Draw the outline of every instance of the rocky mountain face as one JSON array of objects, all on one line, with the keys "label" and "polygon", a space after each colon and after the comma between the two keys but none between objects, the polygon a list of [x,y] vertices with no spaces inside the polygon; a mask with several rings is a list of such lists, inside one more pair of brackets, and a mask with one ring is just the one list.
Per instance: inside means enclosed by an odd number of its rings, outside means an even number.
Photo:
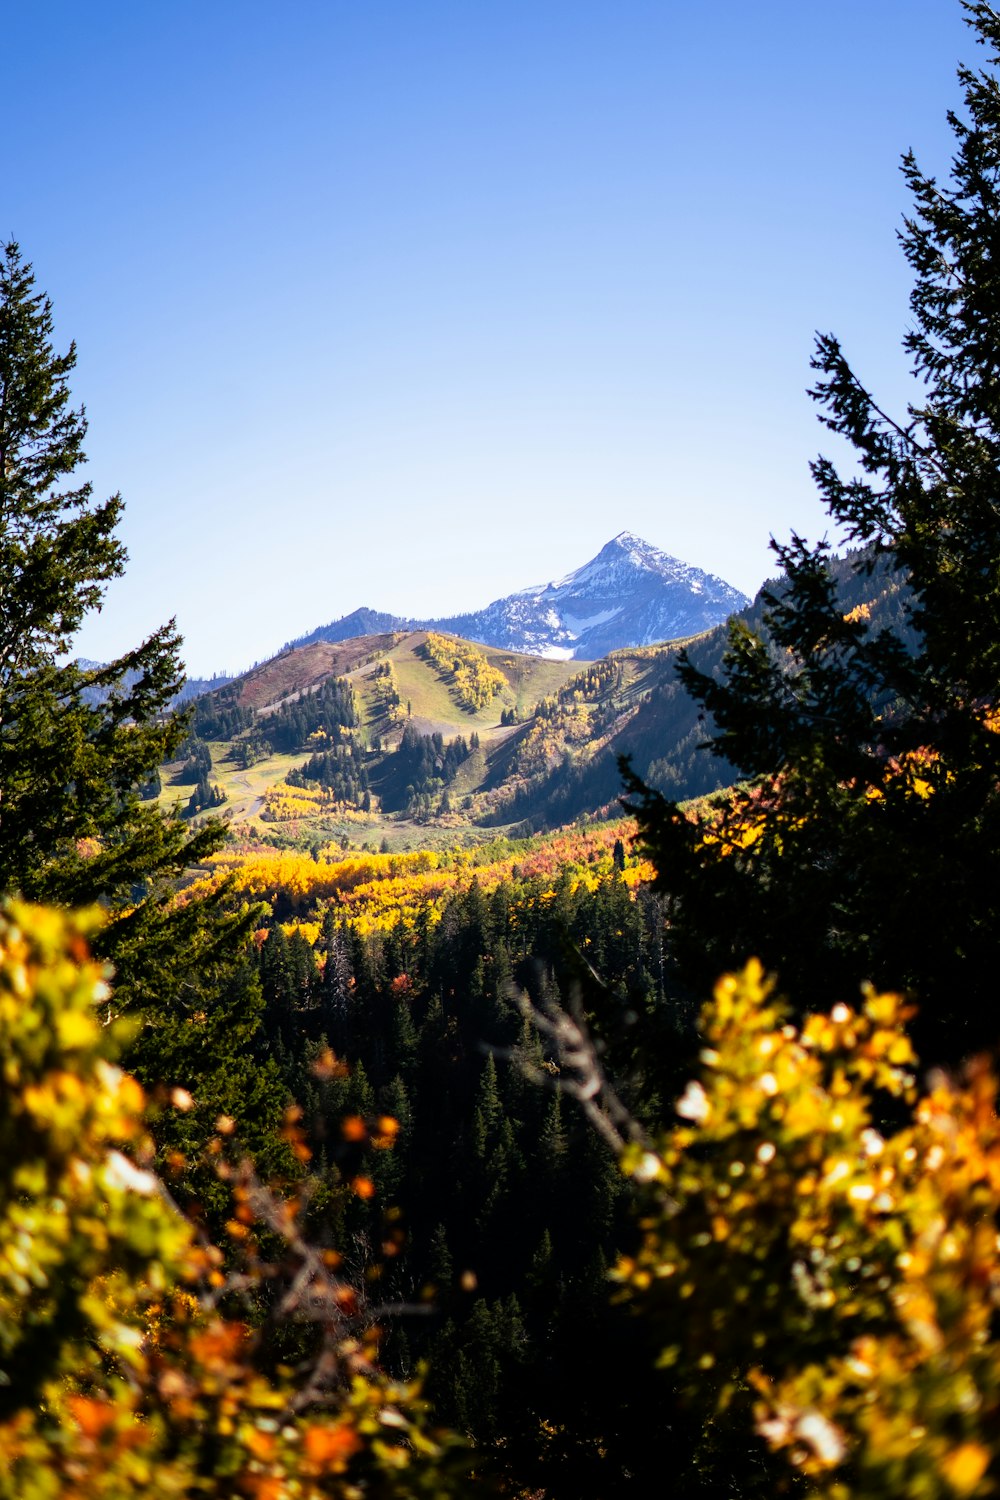
[{"label": "rocky mountain face", "polygon": [[720,579],[672,557],[625,530],[605,545],[594,559],[557,581],[520,591],[490,604],[482,611],[437,622],[440,627],[496,647],[553,658],[594,660],[617,648],[645,645],[694,634],[715,626],[750,602],[743,594]]},{"label": "rocky mountain face", "polygon": [[497,600],[478,612],[432,620],[409,620],[362,608],[289,644],[297,646],[318,640],[335,642],[379,630],[430,628],[443,630],[495,647],[549,658],[594,660],[615,649],[674,639],[709,629],[749,603],[747,597],[720,579],[664,553],[626,530],[614,538],[588,563],[556,581],[522,590]]}]

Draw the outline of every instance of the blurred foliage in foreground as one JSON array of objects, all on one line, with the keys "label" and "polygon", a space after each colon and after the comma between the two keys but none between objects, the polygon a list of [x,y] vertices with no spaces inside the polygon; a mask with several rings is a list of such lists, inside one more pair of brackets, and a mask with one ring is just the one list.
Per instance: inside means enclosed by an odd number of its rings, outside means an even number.
[{"label": "blurred foliage in foreground", "polygon": [[682,1122],[646,1146],[629,1146],[623,1164],[647,1197],[642,1248],[615,1268],[626,1296],[663,1331],[662,1365],[673,1368],[685,1397],[708,1416],[703,1458],[719,1479],[728,1446],[747,1481],[750,1426],[778,1459],[776,1468],[760,1450],[763,1493],[804,1492],[837,1500],[935,1500],[995,1493],[1000,1469],[1000,1347],[996,1324],[1000,1293],[1000,1126],[995,1111],[997,1080],[983,1061],[970,1065],[960,1086],[938,1074],[923,1093],[914,1086],[906,1007],[894,996],[867,992],[859,1009],[841,1004],[794,1027],[755,963],[723,979],[703,1016],[702,1078],[691,1082],[676,1106]]},{"label": "blurred foliage in foreground", "polygon": [[[296,1232],[297,1203],[261,1187],[247,1167],[229,1168],[238,1209],[232,1239],[241,1251],[224,1253],[197,1237],[148,1167],[153,1148],[144,1131],[142,1088],[115,1065],[121,1029],[101,1024],[100,1008],[109,993],[102,970],[88,955],[86,935],[94,923],[14,903],[0,919],[0,1416],[0,1496],[14,1500],[75,1500],[146,1495],[281,1500],[285,1498],[451,1495],[457,1443],[427,1428],[415,1387],[387,1382],[373,1365],[376,1331],[361,1292],[335,1276],[336,1257],[311,1250]],[[269,1326],[276,1318],[303,1327],[295,1363],[283,1364],[270,1351]]]}]

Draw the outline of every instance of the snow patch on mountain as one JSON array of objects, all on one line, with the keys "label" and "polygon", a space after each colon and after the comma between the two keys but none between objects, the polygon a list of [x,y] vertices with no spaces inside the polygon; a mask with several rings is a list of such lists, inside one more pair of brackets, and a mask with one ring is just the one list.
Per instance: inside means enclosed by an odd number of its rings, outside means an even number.
[{"label": "snow patch on mountain", "polygon": [[488,645],[561,659],[595,659],[618,647],[648,644],[693,634],[712,627],[748,603],[746,596],[718,578],[666,554],[627,530],[612,539],[593,559],[558,580],[522,590],[491,603],[483,611],[430,623]]},{"label": "snow patch on mountain", "polygon": [[362,608],[289,644],[297,646],[316,640],[340,641],[355,636],[404,629],[441,629],[494,647],[561,660],[595,660],[617,648],[650,644],[698,633],[716,625],[749,603],[745,595],[720,579],[661,551],[628,530],[611,539],[588,563],[558,579],[512,593],[475,612],[433,620],[410,620]]}]

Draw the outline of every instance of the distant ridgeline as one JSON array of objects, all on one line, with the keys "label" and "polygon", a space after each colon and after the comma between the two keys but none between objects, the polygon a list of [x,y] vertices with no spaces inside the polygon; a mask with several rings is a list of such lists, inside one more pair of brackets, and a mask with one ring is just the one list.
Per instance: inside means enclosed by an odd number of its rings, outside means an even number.
[{"label": "distant ridgeline", "polygon": [[335,642],[349,640],[357,637],[403,631],[412,628],[412,623],[402,617],[362,607],[343,617],[334,624],[321,626],[304,635],[286,643],[282,650],[292,649],[321,641]]},{"label": "distant ridgeline", "polygon": [[[193,699],[221,688],[234,680],[231,676],[219,673],[207,678],[187,677],[172,701],[172,706],[176,708]],[[93,686],[84,688],[83,699],[94,706],[107,701],[111,691],[108,686]],[[92,659],[76,658],[76,665],[82,672],[92,672],[102,670],[105,664]],[[140,673],[134,670],[123,674],[120,685],[126,689],[133,687],[139,680]]]},{"label": "distant ridgeline", "polygon": [[442,632],[495,648],[562,660],[594,660],[616,649],[652,644],[691,635],[712,627],[749,603],[746,596],[721,579],[664,552],[626,530],[607,543],[593,559],[557,580],[517,591],[471,613],[428,620],[409,619],[363,607],[288,643],[292,648],[321,641],[335,643],[369,634],[422,630]]},{"label": "distant ridgeline", "polygon": [[[682,642],[615,651],[594,664],[546,661],[430,632],[393,632],[337,644],[317,642],[282,655],[193,702],[191,730],[195,740],[213,743],[214,771],[233,800],[226,768],[245,769],[271,757],[304,757],[295,764],[275,764],[260,787],[255,813],[270,824],[315,823],[317,835],[334,836],[348,819],[351,838],[381,837],[380,819],[409,818],[422,823],[539,830],[616,808],[622,785],[617,759],[627,754],[644,781],[678,800],[709,794],[736,779],[731,765],[701,748],[712,731],[676,674],[681,649],[703,673],[720,668],[728,637],[725,625]],[[877,560],[860,578],[844,561],[833,560],[831,570],[845,614],[864,619],[872,630],[901,630],[902,599],[900,579]],[[190,762],[176,769],[170,784],[198,781],[203,769]],[[759,631],[765,609],[760,597],[738,617]]]},{"label": "distant ridgeline", "polygon": [[[635,770],[648,785],[679,801],[709,794],[735,782],[737,772],[725,759],[702,748],[713,733],[713,725],[688,694],[676,671],[680,645],[648,650],[646,682],[637,702],[627,708],[608,685],[607,670],[633,661],[637,653],[616,652],[566,685],[553,706],[539,705],[548,729],[526,734],[506,790],[514,794],[511,802],[500,796],[495,814],[483,820],[502,824],[520,818],[537,828],[554,827],[615,802],[622,793],[618,757],[630,755]],[[888,630],[906,644],[911,633],[902,608],[905,586],[884,560],[873,559],[869,577],[855,575],[846,559],[832,559],[830,568],[845,614],[865,619],[872,631]],[[722,625],[682,645],[691,663],[703,673],[719,670],[728,644],[728,625]],[[589,754],[573,754],[574,729],[581,723],[574,707],[591,696],[599,706],[589,723],[594,733]],[[750,607],[735,617],[764,635],[762,590]],[[564,741],[570,753],[554,767],[537,747]],[[767,585],[780,597],[781,581]]]}]

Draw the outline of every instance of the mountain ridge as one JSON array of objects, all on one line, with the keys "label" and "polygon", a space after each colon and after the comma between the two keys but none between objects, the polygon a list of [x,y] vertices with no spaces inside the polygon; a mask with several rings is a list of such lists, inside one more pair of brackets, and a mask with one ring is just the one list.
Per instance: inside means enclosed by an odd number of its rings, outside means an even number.
[{"label": "mountain ridge", "polygon": [[491,647],[560,660],[595,660],[612,650],[648,645],[710,629],[750,603],[749,598],[723,580],[667,554],[626,529],[613,538],[589,561],[558,579],[524,588],[495,600],[480,610],[432,619],[412,619],[363,607],[287,643],[285,650],[322,640],[336,642],[391,630],[442,630]]},{"label": "mountain ridge", "polygon": [[[286,650],[232,683],[194,701],[191,733],[210,745],[211,777],[220,783],[229,803],[223,815],[237,826],[248,824],[281,846],[335,839],[351,845],[404,847],[416,836],[444,847],[486,828],[535,831],[614,811],[622,792],[619,758],[626,755],[646,784],[678,800],[705,795],[734,781],[738,770],[705,748],[713,726],[676,671],[681,650],[703,675],[719,672],[729,639],[725,625],[685,639],[617,650],[591,663],[528,656],[455,638],[434,641],[427,631],[400,631]],[[841,607],[877,633],[888,629],[905,641],[905,584],[886,559],[864,568],[853,555],[828,562]],[[167,811],[189,794],[188,767],[179,763],[165,770],[160,801]],[[738,618],[766,635],[766,609],[786,584],[776,578]]]}]

